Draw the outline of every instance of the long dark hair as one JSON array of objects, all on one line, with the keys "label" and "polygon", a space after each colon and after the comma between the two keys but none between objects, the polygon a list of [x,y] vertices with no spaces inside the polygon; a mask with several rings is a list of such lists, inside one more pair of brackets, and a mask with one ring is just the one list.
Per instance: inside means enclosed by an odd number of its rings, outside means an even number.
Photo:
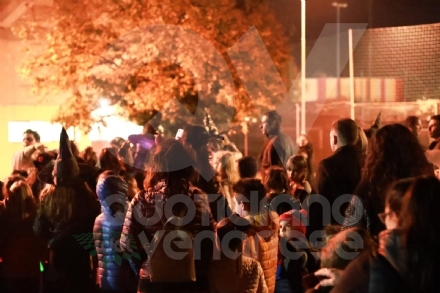
[{"label": "long dark hair", "polygon": [[440,251],[437,249],[440,242],[440,215],[438,208],[440,205],[440,183],[435,177],[417,178],[405,196],[403,200],[401,215],[399,218],[399,224],[403,233],[403,245],[406,250],[407,263],[409,282],[414,292],[434,292],[438,291],[438,286],[436,278],[440,273]]},{"label": "long dark hair", "polygon": [[274,165],[275,166],[271,166],[268,170],[268,174],[269,175],[265,176],[265,180],[264,184],[267,190],[267,191],[274,190],[283,190],[283,188],[286,194],[289,190],[289,179],[287,173],[284,168]]},{"label": "long dark hair", "polygon": [[399,218],[401,211],[401,209],[403,198],[411,186],[415,179],[416,178],[409,178],[405,179],[402,179],[395,182],[390,187],[387,193],[385,205],[388,205],[390,210],[396,214]]},{"label": "long dark hair", "polygon": [[79,179],[75,179],[68,185],[49,185],[41,191],[40,198],[40,206],[39,208],[42,214],[44,214],[51,223],[65,223],[74,219],[78,211],[74,208],[83,209],[89,209],[93,210],[97,208],[97,206],[99,211],[99,204],[95,195],[86,183],[85,183]]},{"label": "long dark hair", "polygon": [[366,160],[362,172],[362,177],[361,181],[369,190],[368,194],[375,196],[379,196],[379,203],[384,203],[385,192],[388,188],[390,184],[396,180],[407,178],[416,177],[424,175],[428,176],[433,174],[432,168],[427,160],[423,150],[416,137],[404,126],[400,124],[389,124],[378,130],[369,143]]},{"label": "long dark hair", "polygon": [[8,212],[10,222],[17,222],[25,220],[29,218],[33,220],[36,214],[37,208],[36,204],[35,204],[31,188],[26,182],[22,180],[18,180],[13,183],[7,195],[7,203],[6,207]]},{"label": "long dark hair", "polygon": [[99,160],[100,168],[104,170],[111,170],[117,172],[115,173],[120,173],[121,171],[125,169],[123,164],[119,156],[116,151],[112,148],[103,148],[101,152],[99,158]]},{"label": "long dark hair", "polygon": [[179,141],[173,139],[169,139],[162,142],[151,150],[146,170],[146,176],[144,182],[144,188],[147,190],[163,180],[167,180],[168,185],[180,184],[184,181],[191,182],[196,181],[197,175],[193,166],[195,165],[195,161],[193,157]]}]

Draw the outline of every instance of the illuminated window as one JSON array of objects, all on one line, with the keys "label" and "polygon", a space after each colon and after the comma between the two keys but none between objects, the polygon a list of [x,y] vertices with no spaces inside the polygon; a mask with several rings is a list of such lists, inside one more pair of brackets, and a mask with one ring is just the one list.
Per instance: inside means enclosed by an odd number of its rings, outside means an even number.
[{"label": "illuminated window", "polygon": [[[62,125],[58,123],[52,123],[48,121],[8,121],[8,141],[12,143],[17,143],[23,141],[23,133],[28,129],[36,131],[40,136],[40,142],[42,143],[55,142],[59,141],[60,133]],[[75,135],[73,126],[66,130],[70,139],[74,140]]]}]

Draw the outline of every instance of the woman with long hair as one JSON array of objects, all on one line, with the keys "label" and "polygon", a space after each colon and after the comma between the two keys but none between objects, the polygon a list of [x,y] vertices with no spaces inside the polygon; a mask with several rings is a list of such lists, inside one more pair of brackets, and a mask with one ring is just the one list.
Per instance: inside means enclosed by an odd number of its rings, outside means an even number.
[{"label": "woman with long hair", "polygon": [[231,211],[235,211],[235,203],[233,199],[233,192],[232,187],[240,180],[238,171],[237,164],[232,153],[226,152],[220,157],[219,162],[218,171],[220,178],[220,183],[222,194],[226,199],[231,210]]},{"label": "woman with long hair", "polygon": [[361,181],[355,191],[355,195],[346,211],[344,228],[356,226],[360,226],[368,229],[373,236],[377,236],[385,227],[377,215],[384,210],[384,205],[386,192],[391,184],[396,180],[407,178],[422,176],[428,176],[433,174],[433,170],[426,158],[424,152],[415,136],[404,126],[400,124],[393,124],[385,126],[378,130],[369,143],[365,164],[363,168]]},{"label": "woman with long hair", "polygon": [[[382,231],[379,236],[379,246],[371,238],[366,243],[363,231],[361,234],[363,241],[359,242],[359,237],[351,237],[353,241],[350,246],[350,249],[345,248],[341,253],[346,253],[353,249],[356,249],[364,251],[359,255],[356,254],[344,259],[345,265],[343,266],[328,265],[328,260],[341,258],[333,251],[324,250],[321,256],[321,262],[326,269],[322,269],[316,272],[315,275],[323,278],[319,286],[322,291],[318,290],[313,292],[328,292],[329,287],[334,287],[333,292],[341,293],[350,292],[406,292],[405,288],[395,289],[404,282],[393,283],[394,289],[388,288],[382,291],[377,291],[383,284],[382,274],[378,269],[381,265],[386,264],[385,259],[389,259],[391,263],[397,267],[405,261],[393,243],[399,239],[396,237],[399,233],[399,222],[402,217],[402,206],[405,196],[408,192],[416,179],[414,178],[408,178],[395,181],[386,193],[385,210],[378,215],[380,219],[386,227],[386,230]],[[349,231],[361,231],[360,228],[353,228],[342,231],[329,241],[329,244]],[[384,274],[386,283],[392,284],[392,277],[388,274]]]},{"label": "woman with long hair", "polygon": [[288,159],[287,166],[287,173],[289,177],[290,181],[290,188],[292,195],[302,203],[303,203],[306,198],[312,193],[312,182],[309,182],[307,178],[308,170],[308,165],[307,161],[305,157],[301,155],[294,155]]},{"label": "woman with long hair", "polygon": [[94,221],[100,210],[99,204],[96,197],[85,182],[80,179],[80,170],[76,160],[71,151],[68,136],[63,127],[60,137],[60,153],[52,171],[54,185],[49,185],[41,191],[40,204],[34,226],[34,232],[49,246],[49,255],[45,278],[45,292],[92,292],[96,283],[92,265],[93,261],[91,252],[82,246],[85,240],[93,241],[92,233]]},{"label": "woman with long hair", "polygon": [[289,180],[287,173],[285,169],[279,166],[274,165],[270,167],[267,171],[267,175],[264,179],[264,186],[266,190],[266,195],[271,206],[277,213],[279,215],[280,215],[292,209],[298,209],[300,205],[299,201],[293,197],[290,193]]},{"label": "woman with long hair", "polygon": [[406,270],[402,270],[403,274],[403,280],[405,280],[413,292],[425,293],[426,292],[439,292],[439,286],[436,279],[440,274],[440,254],[438,250],[438,245],[440,242],[440,214],[437,209],[440,205],[440,182],[434,177],[418,178],[413,184],[408,192],[403,199],[401,212],[399,218],[399,227],[401,230],[401,248],[405,251],[402,258],[406,266]]},{"label": "woman with long hair", "polygon": [[[180,228],[191,233],[192,237],[196,237],[200,232],[213,233],[214,225],[207,197],[201,190],[193,186],[198,175],[194,168],[195,160],[180,142],[173,139],[164,141],[151,150],[149,157],[144,184],[144,190],[140,191],[133,199],[128,208],[121,237],[121,247],[124,252],[130,253],[132,245],[130,242],[133,237],[139,252],[139,259],[132,258],[131,264],[135,273],[140,275],[138,292],[208,292],[208,269],[209,263],[212,258],[213,244],[211,240],[203,241],[200,248],[200,256],[194,261],[196,278],[196,282],[155,282],[151,277],[158,274],[157,269],[163,272],[166,261],[163,262],[161,268],[155,267],[150,260],[151,254],[147,254],[140,240],[140,234],[151,242],[157,231],[166,230],[164,226],[172,215],[180,218],[188,213],[194,213],[191,221]],[[167,272],[169,279],[178,277],[171,271]],[[189,199],[186,211],[183,201]]]},{"label": "woman with long hair", "polygon": [[117,152],[112,148],[103,148],[100,154],[98,162],[99,162],[99,167],[104,170],[111,170],[121,175],[123,175],[125,168],[123,163]]},{"label": "woman with long hair", "polygon": [[2,260],[2,265],[0,273],[1,282],[4,286],[2,292],[39,292],[40,284],[39,262],[43,260],[44,247],[42,243],[33,233],[32,226],[36,216],[37,207],[34,200],[31,188],[24,180],[18,180],[11,185],[6,196],[5,203],[5,208],[0,217],[0,257]]},{"label": "woman with long hair", "polygon": [[309,140],[309,139],[306,134],[301,134],[297,139],[297,144],[299,148],[299,152],[297,153],[304,156],[307,162],[307,175],[306,179],[312,186],[314,183],[314,171],[313,167],[314,157],[314,151],[313,146]]}]

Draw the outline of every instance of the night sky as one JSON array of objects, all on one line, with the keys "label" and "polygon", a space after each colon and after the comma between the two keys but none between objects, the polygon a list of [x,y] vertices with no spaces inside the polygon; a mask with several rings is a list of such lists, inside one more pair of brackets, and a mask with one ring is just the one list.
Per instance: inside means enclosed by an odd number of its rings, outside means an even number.
[{"label": "night sky", "polygon": [[[307,52],[310,52],[326,24],[336,24],[336,8],[332,6],[332,2],[345,2],[349,7],[341,9],[341,13],[340,17],[341,23],[352,24],[368,24],[367,28],[373,28],[403,26],[436,23],[440,23],[440,0],[307,0],[306,5],[306,26]],[[290,33],[293,52],[292,57],[298,68],[300,67],[301,53],[301,48],[300,44],[301,36],[301,0],[268,0],[275,10],[280,21],[286,26]],[[336,62],[335,57],[336,51],[333,45],[336,39],[336,27],[327,31],[328,33],[322,35],[332,39],[329,43],[328,50],[321,52],[321,60],[315,66],[309,62],[307,64],[307,76],[313,76],[317,73],[323,73],[329,76],[334,76],[336,71]],[[348,28],[356,28],[356,26],[345,25],[345,30],[341,26],[341,54],[344,49],[348,53],[348,41],[347,32]]]},{"label": "night sky", "polygon": [[[341,10],[341,23],[368,23],[370,28],[397,26],[414,25],[440,22],[440,0],[339,0],[336,2],[344,2],[348,4],[347,8]],[[336,23],[336,9],[331,4],[336,0],[307,0],[307,18],[306,22],[307,38],[312,40],[318,37],[326,23]],[[286,26],[291,27],[297,32],[294,36],[294,43],[300,41],[300,10],[301,4],[300,0],[270,0],[280,19]]]}]

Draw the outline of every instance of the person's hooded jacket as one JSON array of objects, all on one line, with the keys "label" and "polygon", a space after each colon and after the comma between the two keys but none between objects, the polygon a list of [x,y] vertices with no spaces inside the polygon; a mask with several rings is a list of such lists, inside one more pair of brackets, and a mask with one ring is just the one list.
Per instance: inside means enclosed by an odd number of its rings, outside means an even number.
[{"label": "person's hooded jacket", "polygon": [[96,218],[93,231],[95,245],[98,257],[98,280],[100,287],[103,292],[136,292],[137,284],[137,279],[135,274],[130,267],[128,262],[120,251],[119,246],[119,241],[122,230],[126,209],[128,205],[126,199],[128,188],[127,183],[118,176],[113,175],[99,179],[97,186],[96,192],[101,203],[102,213]]}]

